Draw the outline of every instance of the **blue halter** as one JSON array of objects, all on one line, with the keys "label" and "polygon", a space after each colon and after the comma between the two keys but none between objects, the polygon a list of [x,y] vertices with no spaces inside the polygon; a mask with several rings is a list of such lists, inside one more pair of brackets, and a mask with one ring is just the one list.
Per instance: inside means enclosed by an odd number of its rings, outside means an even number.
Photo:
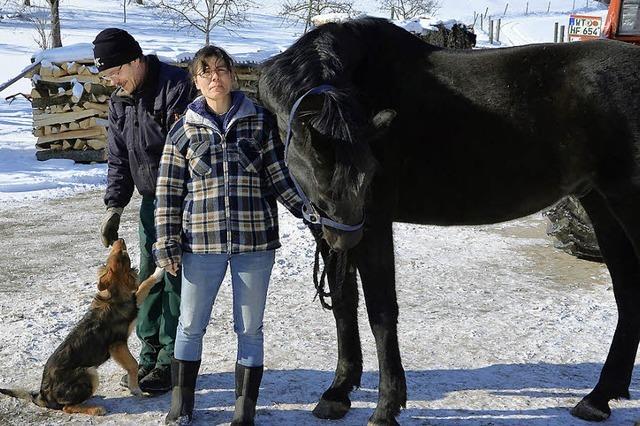
[{"label": "blue halter", "polygon": [[[313,205],[302,189],[292,173],[289,174],[299,195],[303,201],[302,213],[305,220],[313,224],[319,224],[343,231],[348,232],[356,231],[362,228],[364,224],[364,217],[358,225],[348,225],[337,222],[327,217],[323,217]],[[285,163],[288,163],[288,151],[292,136],[291,128],[297,110],[301,102],[308,95],[322,93],[335,88],[333,86],[324,84],[313,88],[304,93],[294,104],[291,109],[285,143]]]}]

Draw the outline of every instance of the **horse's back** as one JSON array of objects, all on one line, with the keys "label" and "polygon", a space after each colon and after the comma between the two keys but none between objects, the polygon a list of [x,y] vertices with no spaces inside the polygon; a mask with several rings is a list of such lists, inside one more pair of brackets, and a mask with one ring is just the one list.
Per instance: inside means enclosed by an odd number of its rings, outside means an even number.
[{"label": "horse's back", "polygon": [[397,78],[414,84],[413,88],[399,84],[397,92],[399,113],[396,129],[397,156],[393,168],[398,171],[399,219],[405,221],[445,224],[487,223],[511,219],[540,210],[564,195],[588,190],[599,180],[629,180],[638,175],[638,145],[640,141],[640,96],[628,96],[640,92],[640,48],[618,42],[596,41],[577,44],[543,44],[486,51],[466,52],[439,50],[428,53],[420,64],[424,72],[419,77]]}]

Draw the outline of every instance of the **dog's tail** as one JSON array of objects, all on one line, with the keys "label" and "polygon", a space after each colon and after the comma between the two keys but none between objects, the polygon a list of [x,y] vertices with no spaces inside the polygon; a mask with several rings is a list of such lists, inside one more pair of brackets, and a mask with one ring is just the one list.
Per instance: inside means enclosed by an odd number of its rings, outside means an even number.
[{"label": "dog's tail", "polygon": [[40,406],[46,406],[46,403],[42,399],[39,392],[31,391],[20,389],[6,389],[0,388],[0,393],[16,398],[30,401]]}]

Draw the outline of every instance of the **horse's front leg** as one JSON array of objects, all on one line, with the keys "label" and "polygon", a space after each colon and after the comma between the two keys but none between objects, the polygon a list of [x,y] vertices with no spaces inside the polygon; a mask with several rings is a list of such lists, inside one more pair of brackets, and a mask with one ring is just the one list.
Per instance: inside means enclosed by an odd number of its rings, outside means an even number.
[{"label": "horse's front leg", "polygon": [[398,309],[395,287],[395,273],[392,228],[391,221],[367,228],[362,241],[356,248],[357,267],[360,273],[370,324],[375,339],[379,366],[379,397],[377,406],[374,413],[369,419],[368,426],[379,425],[398,425],[395,417],[399,414],[400,408],[406,406],[406,384],[404,370],[402,366],[398,343],[397,329]]},{"label": "horse's front leg", "polygon": [[[336,265],[330,263],[327,270],[334,317],[336,322],[338,349],[338,360],[333,383],[323,394],[313,412],[316,417],[327,419],[339,419],[345,416],[351,405],[349,394],[355,387],[359,387],[362,373],[362,356],[357,319],[358,294],[355,265],[344,255],[347,263],[343,282],[340,283],[335,274]],[[322,242],[323,256],[326,263],[328,250],[326,243]]]}]

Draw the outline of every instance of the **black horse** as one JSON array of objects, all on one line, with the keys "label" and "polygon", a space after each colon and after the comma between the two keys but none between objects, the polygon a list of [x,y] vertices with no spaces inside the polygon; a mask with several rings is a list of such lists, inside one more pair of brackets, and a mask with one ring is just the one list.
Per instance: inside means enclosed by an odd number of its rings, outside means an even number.
[{"label": "black horse", "polygon": [[[571,412],[586,420],[604,420],[610,415],[609,400],[627,397],[640,336],[640,47],[609,41],[537,45],[481,51],[452,51],[436,48],[383,19],[366,18],[340,24],[326,24],[303,36],[291,47],[265,64],[259,83],[260,98],[277,116],[283,134],[290,122],[291,140],[288,150],[289,168],[318,214],[343,224],[356,225],[364,219],[364,229],[349,232],[323,226],[323,237],[334,250],[350,250],[339,302],[333,307],[338,331],[338,362],[334,380],[313,412],[321,418],[340,418],[350,407],[349,392],[361,382],[362,362],[356,315],[356,268],[360,273],[369,319],[376,341],[380,372],[379,401],[369,423],[379,425],[396,424],[395,416],[406,401],[406,384],[398,346],[392,222],[446,225],[488,224],[518,218],[541,210],[569,193],[579,196],[593,223],[601,249],[611,275],[619,316],[611,348],[596,386]],[[311,88],[330,84],[304,96],[292,115],[292,106]]]}]

